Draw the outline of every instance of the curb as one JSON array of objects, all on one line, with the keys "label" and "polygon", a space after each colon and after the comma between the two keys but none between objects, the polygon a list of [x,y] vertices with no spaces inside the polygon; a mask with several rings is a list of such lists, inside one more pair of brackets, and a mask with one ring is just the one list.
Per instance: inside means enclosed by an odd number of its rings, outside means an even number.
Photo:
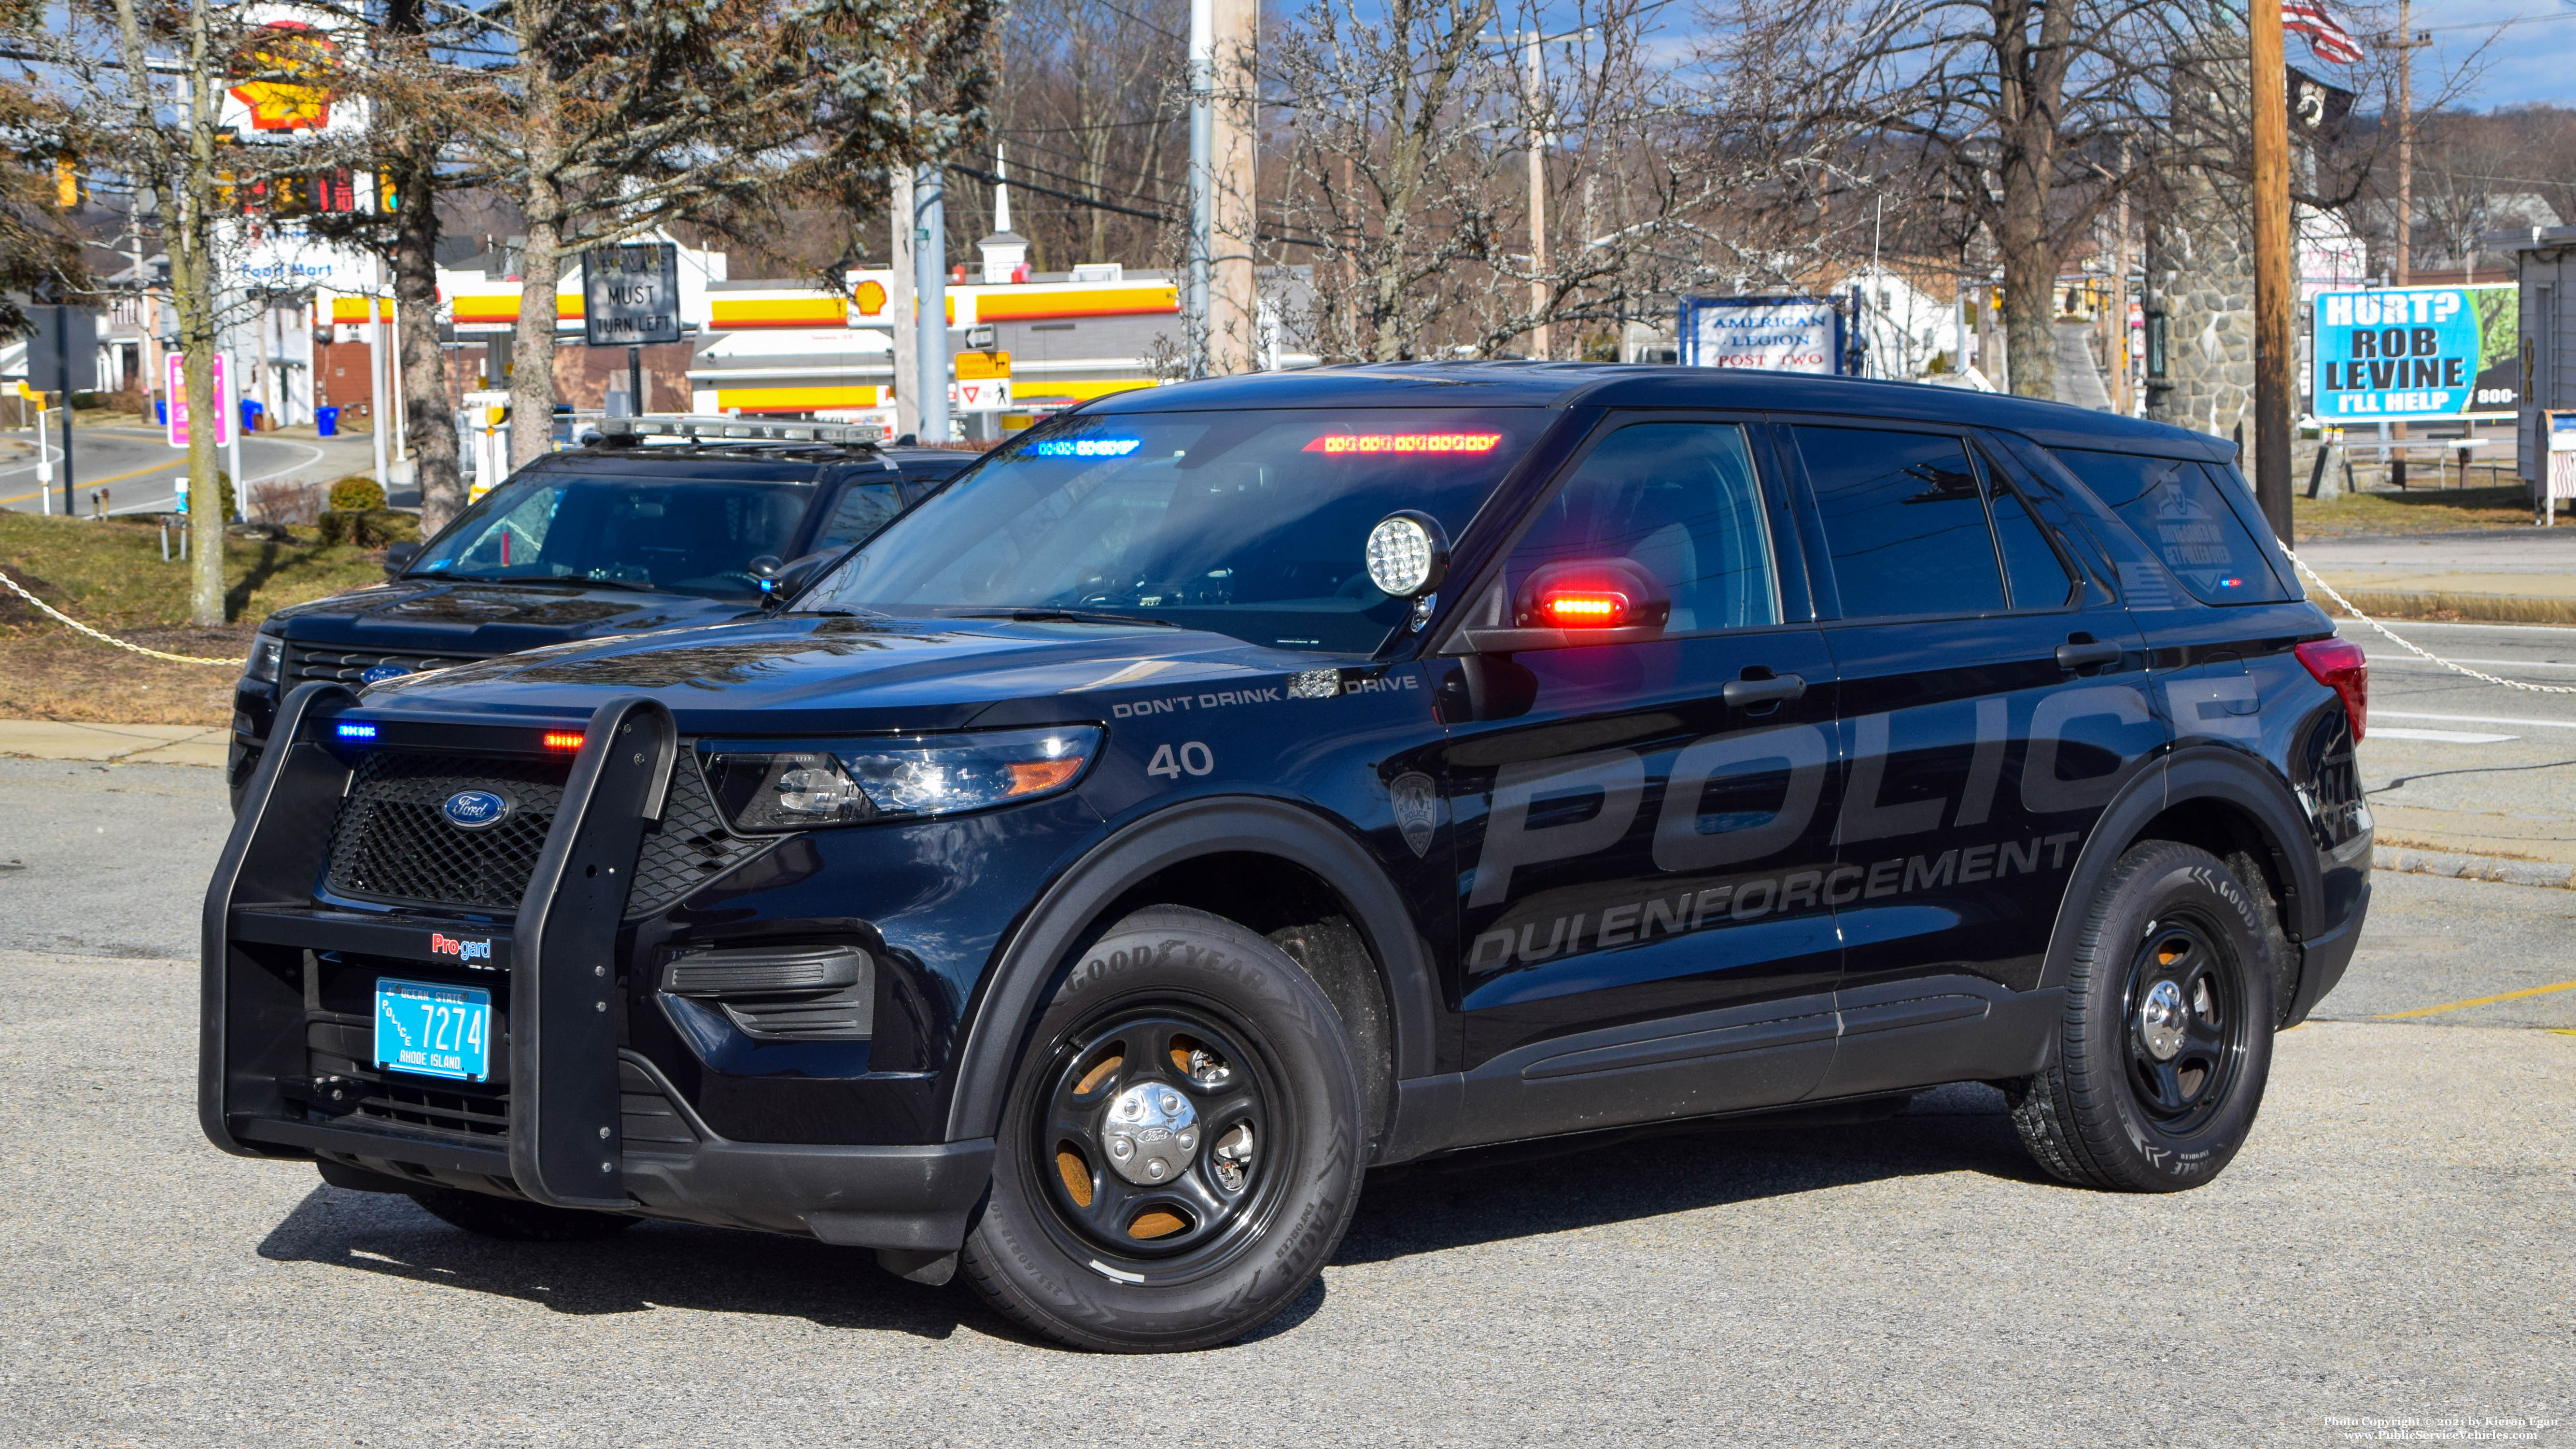
[{"label": "curb", "polygon": [[2480,855],[2425,851],[2406,847],[2373,846],[2373,867],[2378,870],[2424,874],[2539,887],[2576,888],[2576,867],[2552,862],[2522,860]]}]

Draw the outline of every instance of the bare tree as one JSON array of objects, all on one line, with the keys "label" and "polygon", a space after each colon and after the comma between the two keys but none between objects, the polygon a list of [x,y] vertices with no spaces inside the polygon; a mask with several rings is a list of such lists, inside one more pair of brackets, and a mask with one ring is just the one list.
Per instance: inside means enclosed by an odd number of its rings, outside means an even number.
[{"label": "bare tree", "polygon": [[[1042,271],[1074,262],[1149,257],[1157,251],[1170,218],[1184,211],[1186,145],[1179,91],[1188,13],[1180,0],[1029,0],[1013,6],[998,36],[1003,83],[994,90],[993,137],[1006,147],[1015,225],[1032,243],[1032,259]],[[979,199],[952,196],[952,212],[962,219],[990,220]]]}]

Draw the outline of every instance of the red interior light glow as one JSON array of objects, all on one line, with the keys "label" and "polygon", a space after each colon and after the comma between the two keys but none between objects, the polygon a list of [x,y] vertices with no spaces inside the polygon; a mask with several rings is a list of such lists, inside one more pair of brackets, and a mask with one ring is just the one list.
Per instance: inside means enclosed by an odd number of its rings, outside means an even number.
[{"label": "red interior light glow", "polygon": [[1303,448],[1305,452],[1339,456],[1382,454],[1417,454],[1440,453],[1481,454],[1493,451],[1503,439],[1499,432],[1440,432],[1436,433],[1331,433],[1316,437]]},{"label": "red interior light glow", "polygon": [[551,731],[544,733],[543,740],[544,747],[551,750],[578,751],[583,745],[585,736],[582,732]]},{"label": "red interior light glow", "polygon": [[1558,627],[1613,627],[1624,621],[1629,609],[1629,600],[1623,592],[1604,591],[1550,591],[1540,601],[1540,612],[1549,623]]}]

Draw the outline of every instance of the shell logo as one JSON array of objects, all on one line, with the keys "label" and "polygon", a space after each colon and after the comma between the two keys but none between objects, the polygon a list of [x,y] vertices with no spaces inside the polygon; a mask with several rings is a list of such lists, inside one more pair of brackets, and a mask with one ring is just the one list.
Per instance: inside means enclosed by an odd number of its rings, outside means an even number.
[{"label": "shell logo", "polygon": [[879,315],[888,303],[887,289],[880,283],[871,279],[861,282],[855,290],[854,300],[861,315],[871,317]]},{"label": "shell logo", "polygon": [[[329,125],[332,92],[325,86],[264,77],[229,88],[232,96],[249,108],[254,131],[321,130]],[[312,75],[329,71],[336,59],[337,48],[324,33],[302,22],[282,19],[270,22],[245,48],[248,66],[265,76]]]}]

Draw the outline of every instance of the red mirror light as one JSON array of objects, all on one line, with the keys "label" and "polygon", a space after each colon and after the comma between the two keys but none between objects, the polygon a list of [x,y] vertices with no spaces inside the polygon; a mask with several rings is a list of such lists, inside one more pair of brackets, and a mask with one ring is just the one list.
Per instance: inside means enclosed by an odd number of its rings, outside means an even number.
[{"label": "red mirror light", "polygon": [[1561,589],[1547,591],[1540,599],[1538,612],[1549,626],[1564,628],[1601,628],[1618,627],[1626,622],[1630,611],[1630,600],[1626,594],[1613,590],[1583,590]]}]

